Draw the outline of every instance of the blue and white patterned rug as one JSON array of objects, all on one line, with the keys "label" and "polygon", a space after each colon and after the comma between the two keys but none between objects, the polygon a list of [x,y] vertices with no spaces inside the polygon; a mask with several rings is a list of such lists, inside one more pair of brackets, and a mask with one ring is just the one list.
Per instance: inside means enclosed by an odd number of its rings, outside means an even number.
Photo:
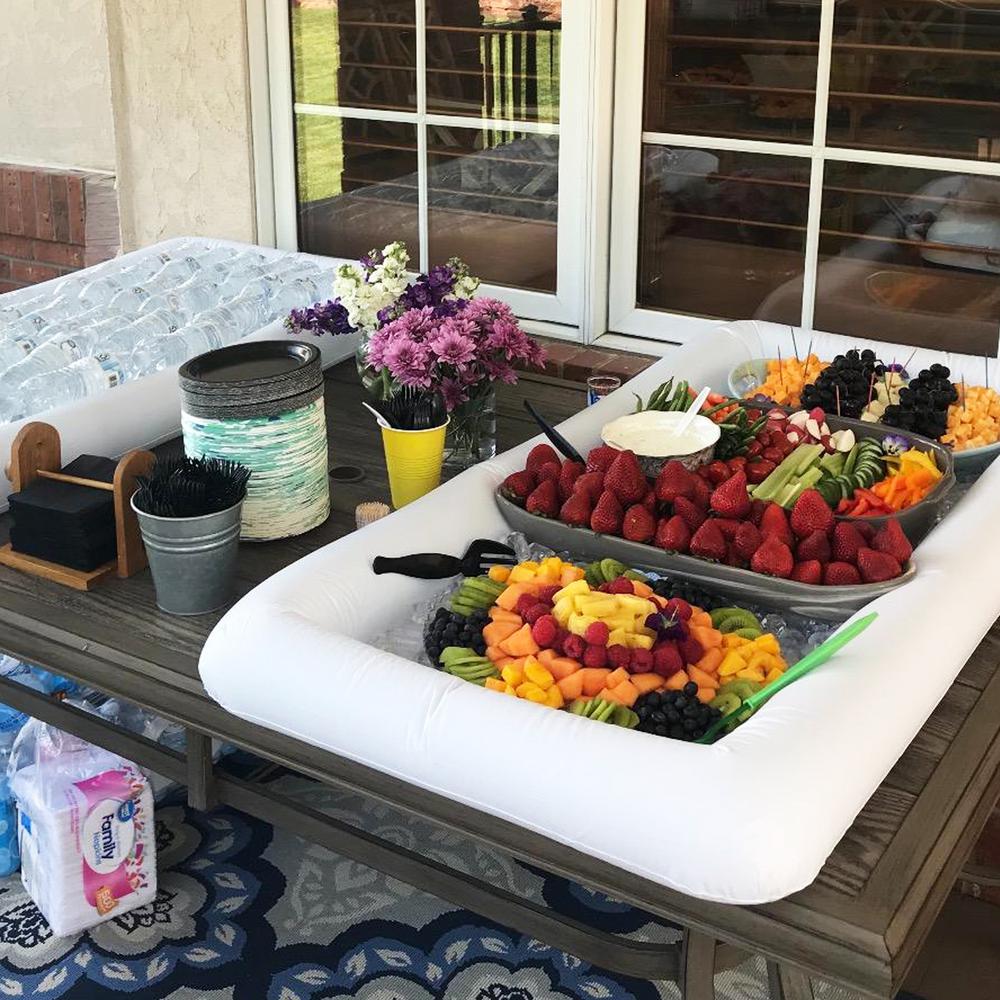
[{"label": "blue and white patterned rug", "polygon": [[[653,984],[610,974],[530,938],[453,907],[397,881],[235,811],[223,808],[207,814],[189,810],[174,792],[156,810],[160,883],[156,901],[74,938],[55,938],[15,877],[0,882],[0,996],[62,1000],[108,1000],[125,995],[148,1000],[484,1000],[663,1000],[680,996],[674,984]],[[675,941],[676,932],[634,909],[557,878],[548,877],[432,825],[416,821],[363,797],[337,792],[287,774],[276,783],[303,802],[464,871],[619,934],[650,941]],[[721,1000],[766,1000],[763,963],[750,962],[716,978]],[[853,995],[817,983],[817,996],[825,1000],[854,1000]]]}]

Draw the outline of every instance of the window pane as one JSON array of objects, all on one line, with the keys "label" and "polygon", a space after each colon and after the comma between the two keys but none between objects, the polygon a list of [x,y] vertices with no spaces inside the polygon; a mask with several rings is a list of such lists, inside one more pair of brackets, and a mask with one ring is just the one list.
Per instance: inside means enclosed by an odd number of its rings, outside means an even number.
[{"label": "window pane", "polygon": [[[802,275],[808,200],[809,162],[798,158],[690,149],[677,149],[648,145],[643,148],[637,301],[640,306],[718,318],[756,317],[796,323],[800,321]],[[771,295],[780,289],[777,304],[772,304]]]},{"label": "window pane", "polygon": [[429,260],[434,264],[454,255],[464,258],[472,270],[487,282],[555,292],[556,282],[558,167],[558,138],[554,136],[428,125]]},{"label": "window pane", "polygon": [[1000,321],[1000,179],[894,167],[827,162],[815,319],[816,328],[845,334],[973,354],[996,354]]},{"label": "window pane", "polygon": [[302,251],[354,259],[397,238],[406,241],[415,259],[418,251],[418,234],[416,128],[411,124],[297,114],[296,120],[299,244]]},{"label": "window pane", "polygon": [[296,102],[411,111],[416,111],[416,41],[414,0],[339,0],[336,4],[304,3],[300,0],[290,0],[294,93]]},{"label": "window pane", "polygon": [[647,10],[646,64],[644,130],[806,142],[811,141],[814,115],[820,5],[818,1],[748,0],[649,0]]},{"label": "window pane", "polygon": [[836,6],[828,135],[831,144],[995,160],[1000,159],[1000,7],[995,3],[871,3],[849,0]]},{"label": "window pane", "polygon": [[537,0],[532,5],[506,0],[426,0],[427,42],[427,103],[429,112],[480,116],[495,119],[558,122],[561,0]]}]

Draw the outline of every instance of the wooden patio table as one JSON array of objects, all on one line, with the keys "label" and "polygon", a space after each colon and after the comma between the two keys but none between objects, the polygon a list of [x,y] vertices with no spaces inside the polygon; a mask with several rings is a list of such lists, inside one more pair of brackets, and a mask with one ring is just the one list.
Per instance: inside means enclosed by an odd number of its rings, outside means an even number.
[{"label": "wooden patio table", "polygon": [[[706,902],[678,893],[508,822],[229,714],[205,693],[196,668],[201,647],[219,616],[171,617],[156,610],[149,572],[81,593],[0,567],[0,650],[147,708],[187,727],[187,754],[182,755],[2,678],[0,700],[118,752],[166,776],[187,783],[190,804],[201,809],[218,802],[246,811],[443,898],[609,969],[651,980],[676,978],[688,1000],[714,997],[713,971],[754,952],[767,957],[772,996],[798,1000],[812,996],[810,974],[875,997],[894,996],[1000,793],[1000,630],[995,626],[808,888],[780,901],[762,906],[735,906]],[[490,886],[214,768],[209,750],[213,736],[320,781],[366,793],[556,874],[601,890],[675,924],[684,931],[681,945],[637,944],[561,916],[495,886]],[[328,372],[327,396],[332,462],[363,465],[367,478],[358,484],[332,486],[334,509],[328,523],[301,538],[240,547],[239,584],[242,593],[290,562],[352,530],[355,503],[388,494],[375,426],[359,405],[360,393],[349,362]],[[551,417],[560,419],[582,404],[582,393],[536,382],[515,391],[534,396]],[[532,434],[531,426],[514,418],[516,398],[508,395],[501,409],[501,445],[508,446]],[[761,780],[781,780],[779,759]],[[760,844],[761,853],[783,851],[782,843]],[[6,538],[8,517],[0,518],[0,542]],[[733,837],[741,836],[738,816],[733,817]]]}]

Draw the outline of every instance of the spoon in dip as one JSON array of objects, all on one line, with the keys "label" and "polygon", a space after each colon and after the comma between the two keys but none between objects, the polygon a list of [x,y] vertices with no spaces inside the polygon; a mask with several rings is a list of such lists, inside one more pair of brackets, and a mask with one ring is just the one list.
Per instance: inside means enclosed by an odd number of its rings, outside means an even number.
[{"label": "spoon in dip", "polygon": [[705,386],[697,395],[675,429],[675,434],[679,437],[685,433],[692,423],[694,419],[700,412],[711,390],[710,386]]}]

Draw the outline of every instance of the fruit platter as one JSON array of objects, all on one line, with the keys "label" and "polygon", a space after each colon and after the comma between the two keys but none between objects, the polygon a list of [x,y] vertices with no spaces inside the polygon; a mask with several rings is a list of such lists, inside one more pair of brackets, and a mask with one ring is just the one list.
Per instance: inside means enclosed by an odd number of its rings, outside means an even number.
[{"label": "fruit platter", "polygon": [[491,567],[487,575],[465,578],[451,597],[427,619],[423,648],[431,663],[449,674],[492,691],[604,723],[689,742],[699,739],[720,718],[736,713],[724,732],[750,716],[738,712],[744,700],[780,678],[788,667],[777,639],[751,610],[722,604],[709,593],[668,578],[653,579],[609,557],[581,566],[554,556]]},{"label": "fruit platter", "polygon": [[[802,361],[795,355],[742,362],[729,373],[729,389],[750,402],[769,402],[804,409],[821,408],[827,412],[900,431],[909,431],[953,449],[958,466],[981,467],[1000,451],[1000,393],[988,385],[978,385],[953,377],[949,367],[936,361],[911,376],[907,362],[885,361],[871,348],[852,348],[826,361],[810,351]],[[990,361],[985,359],[984,370],[988,382]]]},{"label": "fruit platter", "polygon": [[[895,514],[877,518],[839,514],[813,483],[792,496],[755,504],[747,455],[765,425],[765,407],[727,403],[727,375],[742,359],[774,356],[788,329],[761,323],[716,326],[557,428],[585,457],[582,471],[543,451],[531,459],[533,486],[524,493],[529,459],[542,437],[484,462],[388,517],[316,550],[269,578],[226,613],[204,646],[199,668],[206,692],[231,713],[371,769],[413,792],[445,797],[681,893],[727,904],[756,904],[782,898],[810,884],[865,804],[938,705],[1000,613],[991,575],[1000,558],[1000,535],[994,530],[1000,475],[996,465],[949,490],[945,517],[915,546]],[[601,428],[635,410],[637,393],[645,406],[671,375],[718,390],[721,423],[747,426],[718,436],[728,477],[716,485],[694,470],[695,486],[672,467],[660,489],[684,487],[673,499],[657,499],[655,478],[619,468],[610,485],[632,483],[619,534],[594,531],[590,523],[611,472]],[[784,688],[711,746],[698,736],[734,682],[775,690],[795,669],[803,650],[791,632],[820,633],[788,622],[800,607],[826,629],[850,612],[845,630],[876,611],[878,619],[828,663]],[[400,557],[421,550],[459,555],[474,538],[508,539],[514,527],[532,543],[510,566],[447,582],[373,574],[372,556]],[[939,362],[969,378],[977,359],[922,352],[915,371]],[[816,334],[815,356],[831,359],[850,348],[841,337]],[[890,433],[918,439],[916,431],[872,425],[879,443]],[[527,499],[543,485],[544,512],[528,512]],[[568,500],[589,488],[590,514],[579,500],[558,520]],[[903,499],[914,507],[923,477],[916,477]],[[829,437],[843,429],[825,404]],[[600,512],[617,526],[617,511],[607,499]],[[704,523],[722,521],[704,532],[692,556],[691,543]],[[732,485],[711,499],[742,472],[745,500]],[[651,501],[657,513],[624,515]],[[722,586],[727,574],[738,574],[740,587]],[[648,794],[657,779],[670,794]],[[823,565],[823,528],[831,557]],[[805,408],[785,403],[788,418]]]}]

